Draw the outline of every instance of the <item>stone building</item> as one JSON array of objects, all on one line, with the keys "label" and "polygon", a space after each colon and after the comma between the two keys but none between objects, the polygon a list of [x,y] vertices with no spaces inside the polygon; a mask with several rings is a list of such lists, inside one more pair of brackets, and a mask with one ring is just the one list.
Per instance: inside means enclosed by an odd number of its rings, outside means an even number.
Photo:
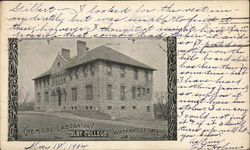
[{"label": "stone building", "polygon": [[90,111],[99,111],[115,117],[122,118],[145,119],[154,119],[154,110],[152,102],[153,72],[155,69],[133,59],[121,53],[106,46],[101,46],[91,50],[86,47],[86,42],[81,41],[77,41],[77,56],[70,57],[70,50],[62,48],[60,54],[59,52],[52,66],[44,73],[34,79],[35,87],[35,110],[50,111],[73,111],[77,110]]}]

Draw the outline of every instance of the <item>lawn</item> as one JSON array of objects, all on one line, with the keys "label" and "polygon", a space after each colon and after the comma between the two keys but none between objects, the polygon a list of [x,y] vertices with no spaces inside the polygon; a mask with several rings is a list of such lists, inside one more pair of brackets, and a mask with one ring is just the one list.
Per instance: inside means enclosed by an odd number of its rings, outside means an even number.
[{"label": "lawn", "polygon": [[[40,114],[32,113],[18,113],[18,140],[23,141],[35,141],[33,140],[41,141],[54,140],[52,141],[59,140],[72,140],[74,141],[79,140],[84,141],[84,140],[88,141],[92,141],[99,140],[97,141],[116,140],[151,140],[149,141],[156,140],[167,140],[166,135],[167,131],[165,130],[154,129],[135,127],[123,125],[116,125],[112,124],[93,121],[85,120],[87,121],[81,120],[77,120],[65,118],[56,117],[56,116]],[[96,131],[95,133],[101,131],[105,131],[107,134],[107,136],[92,136],[95,134],[90,134],[93,135],[89,137],[83,136],[71,137],[72,131]]]},{"label": "lawn", "polygon": [[110,120],[111,118],[112,117],[107,114],[103,113],[102,113],[98,111],[83,111],[79,110],[77,111],[64,111],[70,113],[71,113],[75,115],[84,117],[88,118],[92,118],[106,120]]}]

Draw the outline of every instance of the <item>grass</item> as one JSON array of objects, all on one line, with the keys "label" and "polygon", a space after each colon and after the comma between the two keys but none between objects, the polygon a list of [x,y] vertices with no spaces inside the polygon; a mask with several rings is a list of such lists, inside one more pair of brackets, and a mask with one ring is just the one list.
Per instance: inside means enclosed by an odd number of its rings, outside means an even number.
[{"label": "grass", "polygon": [[111,116],[107,114],[97,111],[85,111],[79,110],[77,111],[64,111],[70,113],[71,113],[78,116],[89,118],[99,119],[106,120],[111,120]]},{"label": "grass", "polygon": [[[18,113],[18,140],[23,141],[35,141],[33,140],[42,141],[58,141],[62,140],[69,141],[67,140],[78,141],[78,140],[85,141],[93,141],[122,140],[166,140],[166,131],[162,130],[155,130],[153,131],[150,129],[140,128],[122,125],[117,125],[105,123],[100,122],[69,119],[61,118],[54,116],[40,114],[24,113]],[[106,130],[108,133],[108,137],[79,137],[73,138],[68,136],[69,130]],[[32,134],[31,130],[35,131],[36,130],[40,130],[49,131],[44,133],[34,132]],[[156,131],[160,134],[155,134],[154,131]],[[125,130],[130,132],[122,132]],[[27,131],[30,131],[28,134],[27,135]],[[73,126],[75,125],[81,125],[79,126]],[[71,128],[65,128],[66,126]],[[88,128],[92,126],[94,128]],[[145,130],[143,132],[140,130]]]}]

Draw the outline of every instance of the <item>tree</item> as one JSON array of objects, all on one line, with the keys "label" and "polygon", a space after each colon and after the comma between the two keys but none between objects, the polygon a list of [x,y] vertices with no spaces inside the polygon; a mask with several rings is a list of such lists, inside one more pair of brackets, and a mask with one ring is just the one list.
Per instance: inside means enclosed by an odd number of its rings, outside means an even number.
[{"label": "tree", "polygon": [[21,89],[19,89],[18,94],[18,110],[21,111],[33,110],[34,108],[34,102],[30,100],[30,92],[26,92],[25,95]]},{"label": "tree", "polygon": [[154,97],[154,102],[156,106],[155,105],[156,109],[156,112],[158,108],[161,109],[159,110],[162,116],[162,119],[166,120],[167,118],[167,101],[168,103],[167,98],[167,92],[158,92],[160,93],[156,93]]}]

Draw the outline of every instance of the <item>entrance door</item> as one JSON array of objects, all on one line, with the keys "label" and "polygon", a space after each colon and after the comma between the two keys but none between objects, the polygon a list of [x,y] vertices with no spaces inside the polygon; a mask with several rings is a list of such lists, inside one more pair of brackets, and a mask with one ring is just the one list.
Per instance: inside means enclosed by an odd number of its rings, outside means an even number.
[{"label": "entrance door", "polygon": [[58,106],[61,106],[61,97],[62,93],[61,95],[61,89],[59,88],[57,89],[58,99]]}]

